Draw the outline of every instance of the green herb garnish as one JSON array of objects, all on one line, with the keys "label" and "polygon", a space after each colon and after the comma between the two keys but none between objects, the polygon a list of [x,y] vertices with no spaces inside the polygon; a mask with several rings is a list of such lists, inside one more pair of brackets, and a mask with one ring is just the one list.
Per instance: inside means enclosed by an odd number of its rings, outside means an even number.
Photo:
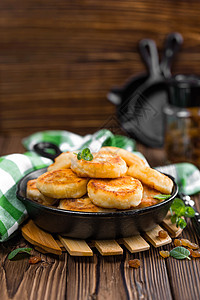
[{"label": "green herb garnish", "polygon": [[171,195],[161,194],[157,194],[159,195],[155,195],[153,198],[160,200],[165,200],[171,197]]},{"label": "green herb garnish", "polygon": [[194,209],[193,208],[189,206],[185,206],[184,201],[179,198],[175,198],[170,208],[171,215],[171,221],[174,225],[176,222],[176,227],[179,227],[183,229],[185,228],[187,224],[185,220],[181,217],[187,217],[191,218],[194,217],[195,213]]},{"label": "green herb garnish", "polygon": [[170,256],[171,256],[177,259],[183,259],[188,258],[186,259],[191,260],[190,256],[189,258],[190,253],[191,252],[187,249],[183,247],[179,246],[175,248],[170,251]]},{"label": "green herb garnish", "polygon": [[189,217],[190,218],[194,217],[195,213],[194,209],[192,207],[188,206],[186,206],[185,209],[185,217]]},{"label": "green herb garnish", "polygon": [[83,159],[87,161],[91,161],[93,158],[93,157],[92,153],[91,153],[89,148],[86,148],[81,151],[77,153],[79,154],[73,153],[77,155],[77,159],[79,160]]},{"label": "green herb garnish", "polygon": [[79,152],[77,155],[77,159],[80,160],[81,160],[82,156],[82,152]]},{"label": "green herb garnish", "polygon": [[8,255],[8,259],[10,260],[14,258],[18,253],[26,253],[30,255],[32,254],[30,253],[32,249],[33,248],[18,248],[14,250]]}]

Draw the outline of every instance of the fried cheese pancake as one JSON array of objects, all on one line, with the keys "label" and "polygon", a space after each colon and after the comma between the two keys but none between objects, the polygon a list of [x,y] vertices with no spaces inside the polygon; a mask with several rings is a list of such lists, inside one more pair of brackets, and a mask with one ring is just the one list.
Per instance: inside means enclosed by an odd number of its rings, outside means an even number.
[{"label": "fried cheese pancake", "polygon": [[38,177],[36,182],[36,186],[39,190],[40,192],[46,196],[54,198],[77,198],[81,197],[85,194],[86,194],[87,189],[87,185],[88,179],[86,178],[81,178],[76,175],[71,169],[59,169],[61,170],[56,170],[48,172],[45,173]]},{"label": "fried cheese pancake", "polygon": [[139,165],[145,165],[145,163],[143,159],[142,159],[138,156],[137,155],[126,150],[121,148],[108,146],[109,147],[102,147],[99,152],[104,151],[102,152],[106,151],[115,154],[119,155],[126,163],[128,166],[128,167],[135,163],[137,163]]},{"label": "fried cheese pancake", "polygon": [[35,201],[40,203],[44,205],[53,205],[56,201],[57,200],[49,197],[47,197],[41,193],[40,192],[37,188],[36,185],[36,179],[32,179],[34,180],[29,180],[27,183],[27,189],[26,194],[27,198]]},{"label": "fried cheese pancake", "polygon": [[79,160],[76,156],[71,157],[71,168],[77,175],[82,177],[99,178],[117,178],[122,176],[127,172],[127,168],[126,163],[121,157],[115,154],[110,153],[107,151],[100,151],[102,152],[95,153],[93,154],[93,158],[91,161],[87,161],[83,159]]},{"label": "fried cheese pancake", "polygon": [[59,155],[59,156],[55,158],[55,162],[49,166],[47,170],[50,171],[61,169],[67,169],[65,168],[69,169],[71,165],[71,157],[73,154],[74,153],[67,151],[69,152],[64,152]]},{"label": "fried cheese pancake", "polygon": [[112,209],[107,209],[96,206],[91,200],[88,196],[86,196],[81,198],[75,199],[62,199],[60,200],[58,208],[68,210],[74,211],[91,212],[112,212],[116,210]]},{"label": "fried cheese pancake", "polygon": [[128,175],[133,176],[133,177],[138,179],[144,184],[165,194],[172,194],[173,182],[170,178],[156,170],[146,166],[142,166],[137,164],[132,164],[129,168],[127,172]]},{"label": "fried cheese pancake", "polygon": [[130,176],[125,176],[120,178],[114,179],[91,179],[88,184],[88,193],[89,197],[94,204],[98,206],[106,208],[127,209],[134,207],[139,205],[141,201],[143,193],[143,187],[140,181]]},{"label": "fried cheese pancake", "polygon": [[99,150],[101,151],[110,151],[111,153],[115,153],[119,155],[122,159],[124,159],[127,164],[129,168],[127,172],[127,175],[133,176],[133,177],[138,179],[143,183],[153,188],[154,188],[163,193],[171,194],[173,186],[173,183],[171,179],[163,174],[145,165],[145,163],[141,158],[134,154],[124,149],[119,148],[115,147],[103,147]]},{"label": "fried cheese pancake", "polygon": [[137,208],[142,208],[151,206],[159,203],[163,201],[163,200],[156,199],[153,197],[159,194],[159,191],[156,190],[151,188],[146,185],[143,184],[143,196],[141,202]]}]

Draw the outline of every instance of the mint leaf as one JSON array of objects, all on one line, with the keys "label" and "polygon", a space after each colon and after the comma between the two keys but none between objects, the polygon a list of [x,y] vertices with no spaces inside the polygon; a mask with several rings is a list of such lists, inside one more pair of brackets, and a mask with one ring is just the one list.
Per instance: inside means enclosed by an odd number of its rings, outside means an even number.
[{"label": "mint leaf", "polygon": [[92,153],[91,153],[89,148],[86,148],[82,150],[82,158],[85,160],[90,161],[94,158],[93,157]]},{"label": "mint leaf", "polygon": [[82,150],[82,155],[86,155],[86,157],[89,153],[90,155],[90,149],[88,148],[86,148]]},{"label": "mint leaf", "polygon": [[80,160],[81,160],[82,156],[80,151],[77,155],[77,159]]},{"label": "mint leaf", "polygon": [[176,211],[177,216],[184,216],[185,214],[186,207],[184,206],[182,207],[180,207],[179,210]]},{"label": "mint leaf", "polygon": [[189,256],[190,255],[190,251],[187,249],[183,247],[179,246],[175,248],[170,251],[170,256],[171,256],[177,259],[183,259],[188,258],[186,259],[191,260]]},{"label": "mint leaf", "polygon": [[195,213],[195,211],[192,207],[188,206],[185,208],[185,215],[183,216],[188,217],[190,217],[188,218],[194,217]]},{"label": "mint leaf", "polygon": [[83,159],[87,161],[91,161],[93,158],[93,157],[92,153],[91,153],[89,148],[86,148],[84,149],[77,154],[77,159],[79,160]]},{"label": "mint leaf", "polygon": [[8,255],[8,259],[10,260],[14,258],[18,253],[22,253],[23,252],[29,254],[30,254],[30,253],[32,249],[33,248],[18,248],[14,250]]},{"label": "mint leaf", "polygon": [[171,215],[171,221],[173,224],[176,223],[176,227],[179,227],[183,229],[185,228],[187,224],[185,220],[182,218],[180,217],[186,217],[190,218],[194,217],[195,213],[194,209],[193,208],[189,206],[185,206],[184,201],[178,198],[175,198],[170,208]]},{"label": "mint leaf", "polygon": [[177,212],[179,212],[182,207],[186,207],[185,206],[184,202],[180,199],[179,198],[175,198],[171,206],[172,211]]},{"label": "mint leaf", "polygon": [[156,194],[153,198],[160,200],[165,200],[171,197],[171,195],[161,194],[157,195]]},{"label": "mint leaf", "polygon": [[171,220],[172,224],[175,224],[176,223],[178,218],[176,214],[175,214],[171,216]]},{"label": "mint leaf", "polygon": [[187,225],[186,221],[182,218],[180,217],[179,217],[176,222],[176,226],[177,228],[180,227],[182,229],[184,229]]}]

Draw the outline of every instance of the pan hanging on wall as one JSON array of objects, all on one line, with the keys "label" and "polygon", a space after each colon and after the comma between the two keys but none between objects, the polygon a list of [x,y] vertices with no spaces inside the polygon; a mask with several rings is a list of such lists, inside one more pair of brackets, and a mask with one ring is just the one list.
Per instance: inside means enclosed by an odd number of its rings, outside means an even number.
[{"label": "pan hanging on wall", "polygon": [[144,39],[139,42],[139,49],[143,59],[147,67],[148,72],[132,78],[121,88],[113,88],[107,95],[109,101],[116,105],[117,111],[117,116],[122,127],[131,137],[150,147],[162,147],[164,142],[163,108],[168,99],[166,79],[171,78],[171,64],[183,41],[182,36],[178,33],[170,33],[166,39],[163,55],[160,64],[157,48],[155,42],[150,39]]}]

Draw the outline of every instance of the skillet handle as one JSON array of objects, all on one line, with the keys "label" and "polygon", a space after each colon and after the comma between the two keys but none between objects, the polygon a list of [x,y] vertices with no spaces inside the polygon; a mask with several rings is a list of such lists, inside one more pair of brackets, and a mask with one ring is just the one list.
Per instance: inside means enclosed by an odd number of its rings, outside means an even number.
[{"label": "skillet handle", "polygon": [[123,89],[121,88],[113,87],[115,88],[112,88],[110,92],[107,95],[107,99],[113,104],[117,105],[121,104],[122,100]]},{"label": "skillet handle", "polygon": [[[34,151],[38,154],[44,157],[49,158],[53,160],[59,155],[62,153],[62,152],[57,145],[54,144],[49,142],[39,142],[33,146]],[[51,153],[47,150],[53,150],[54,152],[55,153]]]},{"label": "skillet handle", "polygon": [[175,56],[179,50],[183,42],[183,38],[181,34],[177,32],[171,32],[166,38],[163,56],[161,60],[160,67],[163,74],[165,78],[167,78],[171,77],[171,68],[172,62]]},{"label": "skillet handle", "polygon": [[150,74],[150,76],[155,77],[160,76],[161,73],[160,68],[159,61],[159,57],[157,48],[156,44],[153,40],[149,39],[141,39],[139,43],[139,47],[140,53],[147,67]]}]

